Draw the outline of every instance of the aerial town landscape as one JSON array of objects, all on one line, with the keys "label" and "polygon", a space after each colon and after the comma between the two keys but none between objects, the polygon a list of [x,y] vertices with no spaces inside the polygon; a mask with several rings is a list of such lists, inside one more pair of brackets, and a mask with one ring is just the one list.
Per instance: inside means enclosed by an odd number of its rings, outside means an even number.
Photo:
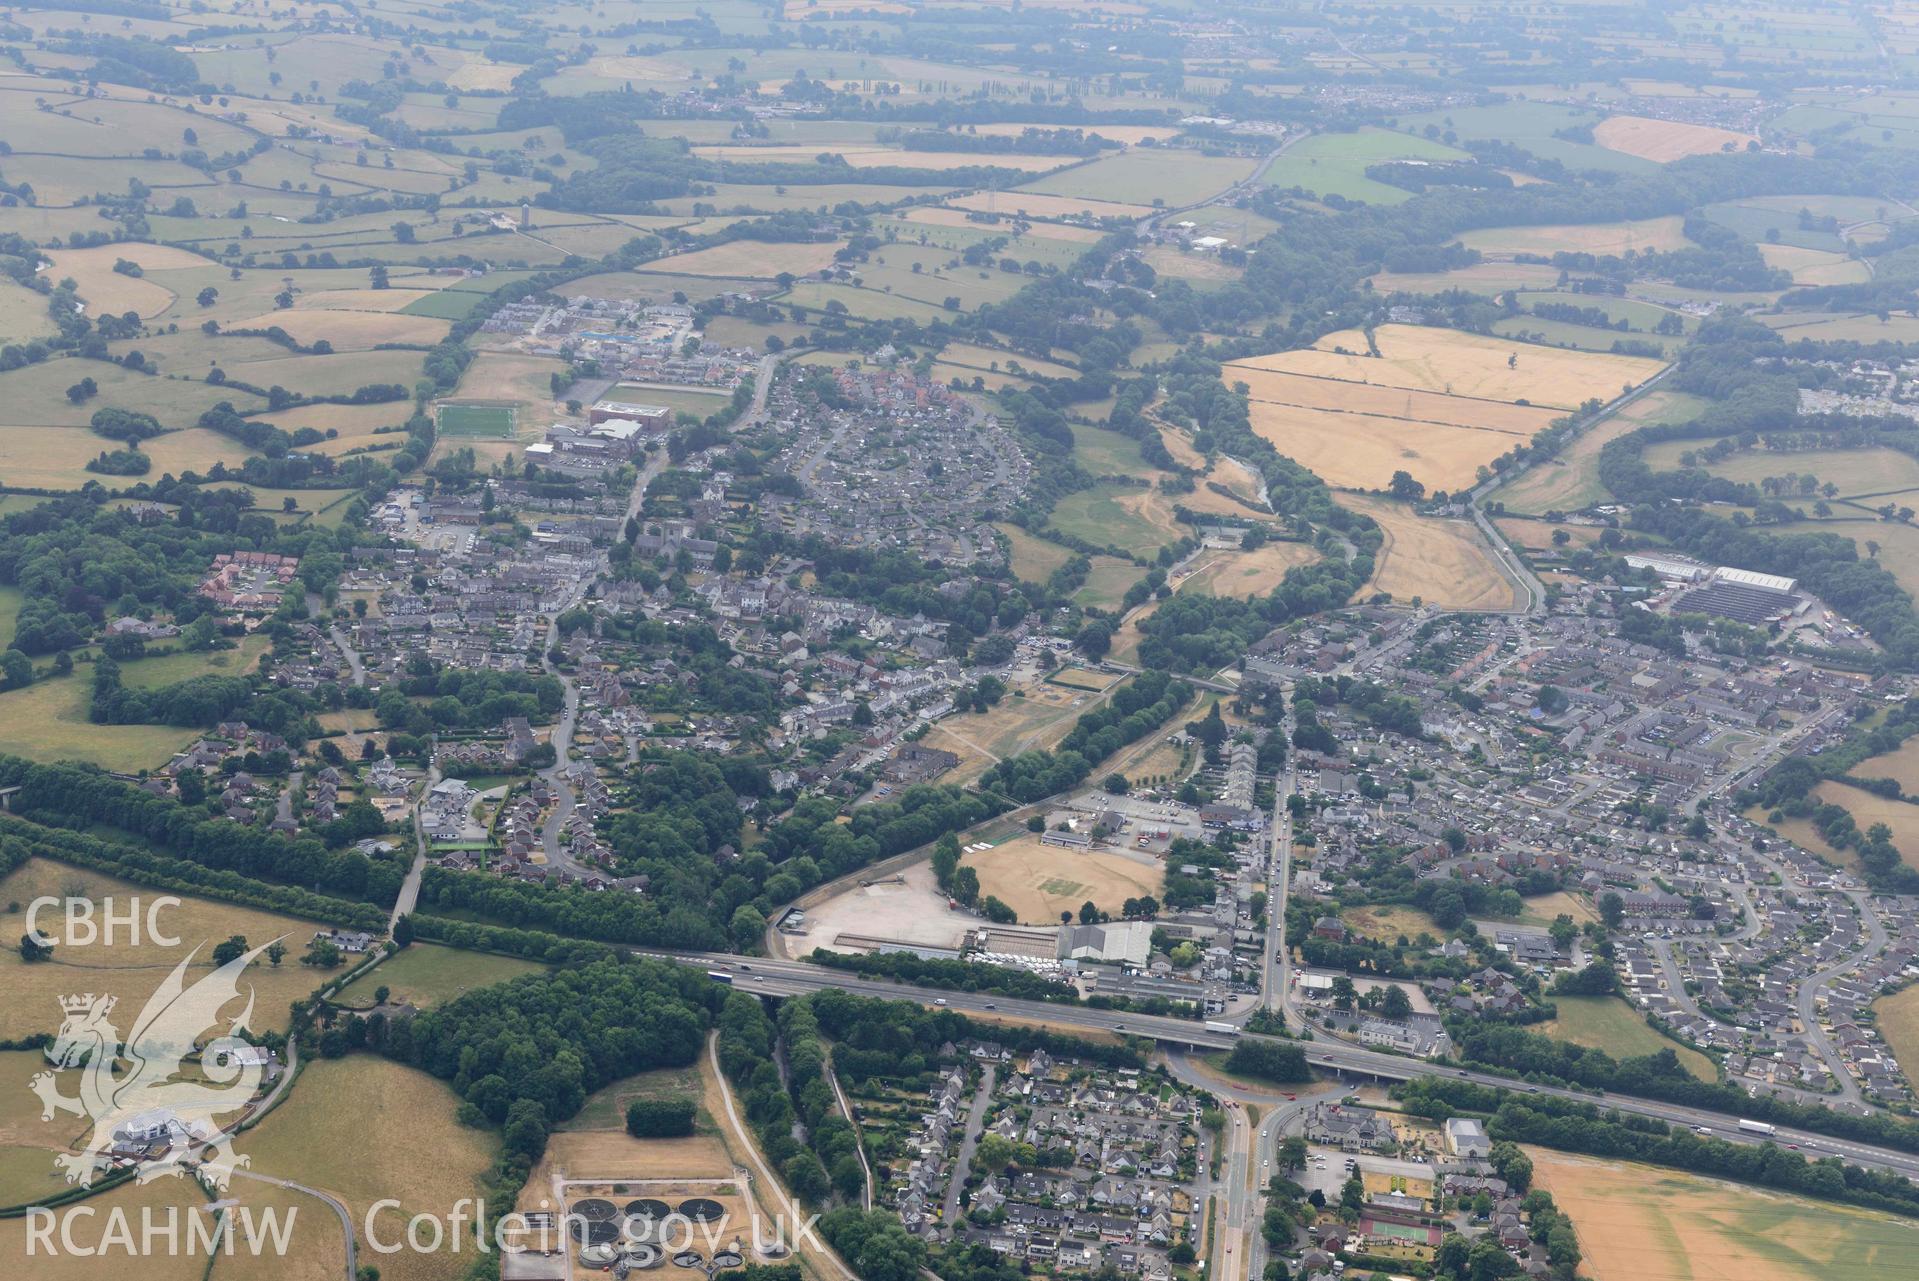
[{"label": "aerial town landscape", "polygon": [[0,1252],[33,1281],[558,1281],[649,1273],[750,1281],[1505,1281],[1919,1281],[1919,9],[1881,1],[1777,5],[1191,0],[52,0],[0,12],[0,901]]}]

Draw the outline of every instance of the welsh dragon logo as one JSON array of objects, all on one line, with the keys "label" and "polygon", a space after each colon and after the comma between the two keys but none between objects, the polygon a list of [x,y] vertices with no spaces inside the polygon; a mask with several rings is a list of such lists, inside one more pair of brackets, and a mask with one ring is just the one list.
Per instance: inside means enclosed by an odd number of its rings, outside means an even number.
[{"label": "welsh dragon logo", "polygon": [[[261,1065],[234,1057],[248,1045],[239,1036],[253,1013],[253,992],[248,988],[245,1008],[228,1025],[228,1033],[204,1044],[194,1079],[181,1075],[199,1036],[219,1023],[221,1011],[240,997],[238,980],[245,967],[267,949],[263,945],[229,961],[188,987],[184,975],[199,949],[180,962],[148,1000],[124,1041],[109,1019],[117,998],[90,994],[60,998],[65,1020],[45,1054],[55,1070],[37,1073],[29,1085],[43,1103],[43,1121],[66,1112],[91,1119],[93,1129],[86,1149],[76,1154],[59,1154],[54,1161],[69,1183],[90,1186],[116,1146],[147,1144],[137,1177],[138,1183],[196,1168],[207,1183],[224,1192],[235,1168],[249,1164],[249,1158],[236,1154],[216,1118],[237,1112],[256,1092],[263,1074]],[[80,1070],[78,1097],[61,1094],[55,1071]]]}]

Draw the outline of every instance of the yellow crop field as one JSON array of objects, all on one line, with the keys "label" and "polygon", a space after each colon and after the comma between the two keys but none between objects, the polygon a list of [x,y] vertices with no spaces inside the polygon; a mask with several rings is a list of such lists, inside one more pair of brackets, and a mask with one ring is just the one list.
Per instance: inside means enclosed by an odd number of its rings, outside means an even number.
[{"label": "yellow crop field", "polygon": [[1806,286],[1836,285],[1861,283],[1871,278],[1866,264],[1838,252],[1781,244],[1760,244],[1759,251],[1768,265],[1789,272],[1793,285]]},{"label": "yellow crop field", "polygon": [[1056,924],[1062,911],[1076,912],[1088,900],[1116,916],[1125,898],[1160,894],[1164,884],[1164,868],[1156,858],[1115,851],[1081,851],[1043,844],[1038,836],[1022,836],[987,850],[962,855],[962,865],[977,869],[982,895],[994,895],[1014,910],[1023,924]]},{"label": "yellow crop field", "polygon": [[1365,334],[1345,330],[1323,337],[1315,348],[1244,359],[1225,366],[1223,379],[1248,386],[1250,419],[1257,434],[1338,488],[1384,488],[1395,471],[1404,469],[1431,489],[1455,490],[1473,482],[1478,469],[1539,432],[1563,411],[1589,398],[1610,400],[1663,367],[1657,360],[1564,350],[1430,327],[1389,325],[1374,331],[1379,355],[1369,355]]},{"label": "yellow crop field", "polygon": [[1300,373],[1358,383],[1467,396],[1511,403],[1521,400],[1557,408],[1572,408],[1591,398],[1614,399],[1626,384],[1638,384],[1664,367],[1664,361],[1542,347],[1512,340],[1433,327],[1389,324],[1374,331],[1380,356],[1369,356],[1365,334],[1352,329],[1324,335],[1312,348],[1237,361],[1236,366]]},{"label": "yellow crop field", "polygon": [[1260,368],[1249,362],[1233,362],[1227,366],[1229,382],[1246,382],[1250,402],[1402,420],[1409,422],[1473,428],[1529,438],[1558,414],[1551,408],[1399,387],[1359,383],[1326,376]]},{"label": "yellow crop field", "polygon": [[1594,139],[1600,146],[1660,163],[1697,155],[1744,149],[1755,135],[1717,127],[1636,116],[1612,116],[1594,127]]},{"label": "yellow crop field", "polygon": [[1672,250],[1687,246],[1682,219],[1678,214],[1648,219],[1607,223],[1487,228],[1468,232],[1460,237],[1460,243],[1494,257],[1523,253],[1547,256],[1559,252],[1581,252],[1602,255],[1620,255],[1631,249],[1639,252]]},{"label": "yellow crop field", "polygon": [[782,272],[804,275],[831,264],[839,245],[836,241],[780,245],[774,253],[763,242],[738,240],[650,262],[635,270],[646,273],[738,278],[770,279]]},{"label": "yellow crop field", "polygon": [[1428,604],[1461,611],[1504,611],[1517,607],[1518,590],[1470,522],[1417,516],[1409,506],[1377,497],[1342,494],[1337,499],[1344,506],[1372,517],[1381,527],[1385,538],[1377,557],[1374,576],[1361,595],[1384,591],[1401,603],[1417,597]]},{"label": "yellow crop field", "polygon": [[1251,406],[1251,423],[1257,435],[1337,488],[1384,489],[1395,471],[1405,470],[1430,489],[1452,491],[1471,485],[1479,469],[1527,438],[1504,433],[1352,413],[1256,403]]}]

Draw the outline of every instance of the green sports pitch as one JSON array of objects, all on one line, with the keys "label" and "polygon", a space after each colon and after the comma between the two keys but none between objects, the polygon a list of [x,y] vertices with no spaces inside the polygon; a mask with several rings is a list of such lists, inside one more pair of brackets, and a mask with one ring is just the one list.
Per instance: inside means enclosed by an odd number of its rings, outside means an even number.
[{"label": "green sports pitch", "polygon": [[512,439],[516,436],[516,406],[500,403],[442,403],[438,406],[436,425],[437,432],[446,436]]}]

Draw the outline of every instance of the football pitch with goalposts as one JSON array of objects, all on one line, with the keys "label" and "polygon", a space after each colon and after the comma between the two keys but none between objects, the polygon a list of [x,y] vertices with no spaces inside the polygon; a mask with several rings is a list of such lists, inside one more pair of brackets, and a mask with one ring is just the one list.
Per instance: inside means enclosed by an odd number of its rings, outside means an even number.
[{"label": "football pitch with goalposts", "polygon": [[438,406],[436,428],[441,435],[460,437],[513,438],[516,434],[517,409],[513,404],[498,402],[443,402]]}]

